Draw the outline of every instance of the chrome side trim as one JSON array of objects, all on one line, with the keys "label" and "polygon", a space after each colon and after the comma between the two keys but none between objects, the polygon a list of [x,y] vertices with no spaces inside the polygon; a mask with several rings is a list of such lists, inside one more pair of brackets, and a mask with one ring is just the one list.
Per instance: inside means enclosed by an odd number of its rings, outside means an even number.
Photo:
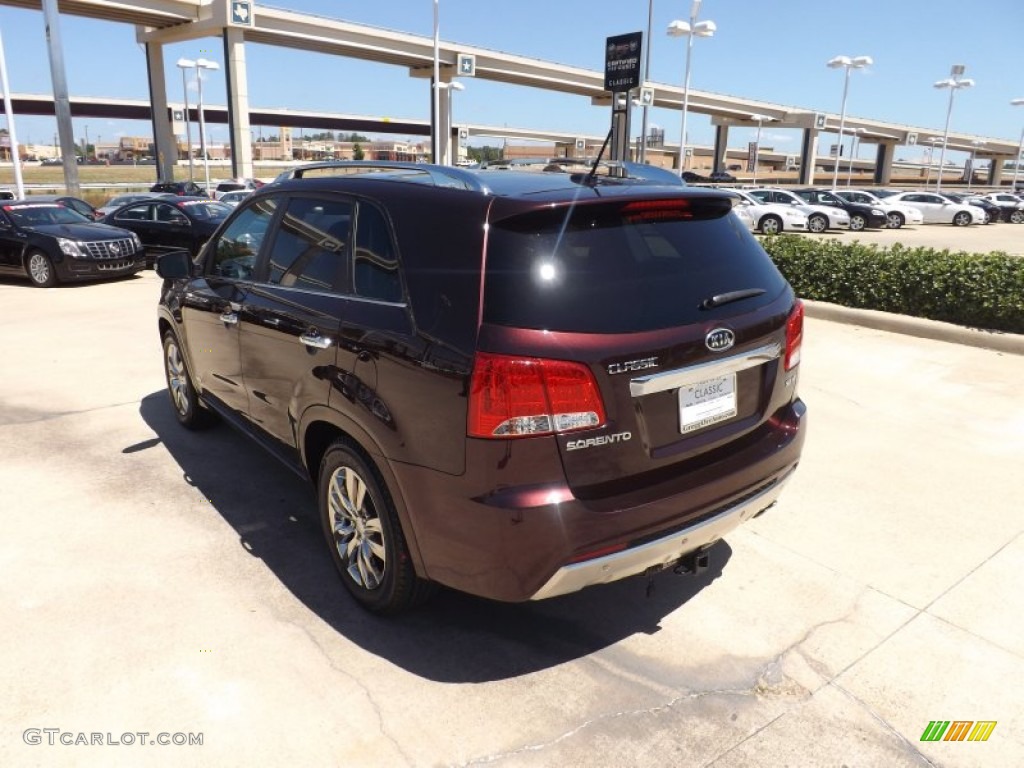
[{"label": "chrome side trim", "polygon": [[723,511],[719,514],[694,526],[637,547],[579,563],[563,566],[530,599],[539,600],[574,592],[591,585],[607,583],[644,572],[653,567],[668,567],[685,555],[713,543],[776,502],[784,485],[791,476],[792,471],[759,494]]},{"label": "chrome side trim", "polygon": [[729,373],[745,370],[779,358],[782,353],[782,345],[776,342],[735,355],[687,367],[634,378],[630,382],[630,395],[636,397],[676,389],[682,386]]}]

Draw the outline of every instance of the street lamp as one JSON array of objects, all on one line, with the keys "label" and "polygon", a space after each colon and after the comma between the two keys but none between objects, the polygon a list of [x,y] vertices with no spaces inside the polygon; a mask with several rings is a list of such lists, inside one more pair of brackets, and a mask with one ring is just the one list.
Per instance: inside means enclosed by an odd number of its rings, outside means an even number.
[{"label": "street lamp", "polygon": [[184,117],[186,129],[186,133],[189,175],[189,180],[194,182],[194,176],[189,111],[187,92],[187,88],[186,71],[195,68],[195,61],[185,58],[180,58],[175,65],[182,70],[184,110]]},{"label": "street lamp", "polygon": [[850,74],[852,70],[864,68],[873,64],[873,59],[869,56],[858,56],[854,57],[842,56],[837,56],[827,61],[827,66],[834,69],[845,68],[844,86],[842,99],[841,112],[836,158],[833,170],[833,190],[838,186],[838,177],[840,158],[840,153],[845,125],[846,107]]},{"label": "street lamp", "polygon": [[753,176],[752,183],[756,183],[757,177],[759,149],[763,121],[770,121],[775,119],[772,117],[760,114],[752,114],[750,118],[757,121],[757,130],[755,144],[753,171]]},{"label": "street lamp", "polygon": [[969,165],[969,172],[967,182],[967,186],[968,192],[971,188],[974,174],[974,167],[977,148],[986,144],[986,142],[981,140],[972,140],[972,150]]},{"label": "street lamp", "polygon": [[[1014,172],[1011,190],[1015,194],[1021,157],[1024,152],[1024,128],[1022,128],[1017,154],[1014,165]],[[1016,106],[1024,106],[1024,98],[1016,98],[1011,100],[1011,105]]]},{"label": "street lamp", "polygon": [[[206,135],[203,99],[203,78],[201,70],[220,70],[220,65],[216,62],[202,58],[191,60],[182,58],[176,64],[183,69],[183,80],[185,68],[195,68],[198,88],[198,113],[200,128],[200,147],[204,158],[206,194],[209,194],[210,183],[209,158]],[[191,146],[190,149],[190,174],[191,172]]]},{"label": "street lamp", "polygon": [[926,173],[925,188],[927,189],[930,183],[930,179],[934,157],[934,150],[940,143],[944,143],[943,139],[936,137],[931,137],[928,141],[931,145],[928,151],[928,157]]},{"label": "street lamp", "polygon": [[465,85],[457,81],[452,81],[445,83],[439,83],[440,87],[448,90],[447,118],[448,128],[448,138],[445,144],[446,147],[442,164],[447,165],[454,165],[452,158],[452,153],[453,145],[451,140],[451,136],[453,125],[453,100],[452,91],[465,91]]},{"label": "street lamp", "polygon": [[679,157],[679,172],[681,177],[684,171],[684,162],[685,150],[691,62],[693,42],[694,37],[712,37],[717,29],[716,23],[709,20],[699,22],[696,20],[703,0],[693,0],[689,22],[677,20],[672,21],[668,26],[667,34],[672,37],[687,37],[687,50],[684,81],[681,134]]},{"label": "street lamp", "polygon": [[948,141],[949,127],[954,95],[957,90],[974,86],[974,79],[961,77],[965,70],[965,65],[953,65],[949,78],[935,82],[934,87],[938,89],[948,88],[950,92],[944,131],[942,147],[940,158],[936,190],[937,192],[941,190],[945,153]]},{"label": "street lamp", "polygon": [[859,144],[860,138],[865,132],[865,128],[857,128],[850,133],[853,133],[853,138],[851,142],[851,154],[848,166],[847,182],[845,186],[850,187],[851,184],[854,161]]}]

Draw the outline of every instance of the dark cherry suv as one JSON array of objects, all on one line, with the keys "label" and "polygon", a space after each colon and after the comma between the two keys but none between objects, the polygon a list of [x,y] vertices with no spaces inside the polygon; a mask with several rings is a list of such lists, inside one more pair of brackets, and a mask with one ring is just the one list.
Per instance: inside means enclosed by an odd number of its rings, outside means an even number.
[{"label": "dark cherry suv", "polygon": [[164,280],[158,315],[171,402],[182,425],[197,428],[217,414],[247,433],[316,485],[323,530],[342,580],[361,605],[383,614],[401,611],[427,593],[432,582],[502,601],[540,599],[667,567],[700,565],[704,550],[733,528],[772,506],[798,461],[804,436],[805,406],[796,394],[804,316],[801,302],[732,211],[730,194],[632,178],[357,163],[302,168],[263,188],[240,205],[193,261],[183,251],[162,255],[156,268]]}]

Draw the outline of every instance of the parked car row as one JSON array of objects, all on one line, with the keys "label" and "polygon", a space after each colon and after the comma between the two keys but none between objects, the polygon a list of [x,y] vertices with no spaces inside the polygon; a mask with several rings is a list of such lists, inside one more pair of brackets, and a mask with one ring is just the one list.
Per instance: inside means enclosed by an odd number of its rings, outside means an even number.
[{"label": "parked car row", "polygon": [[826,232],[831,229],[848,229],[852,231],[883,228],[898,229],[904,225],[939,224],[965,226],[999,222],[1024,223],[1024,198],[1007,193],[994,193],[985,196],[888,189],[836,189],[807,188],[789,189],[765,187],[761,188],[726,189],[740,198],[734,210],[752,231],[768,234],[790,231]]}]

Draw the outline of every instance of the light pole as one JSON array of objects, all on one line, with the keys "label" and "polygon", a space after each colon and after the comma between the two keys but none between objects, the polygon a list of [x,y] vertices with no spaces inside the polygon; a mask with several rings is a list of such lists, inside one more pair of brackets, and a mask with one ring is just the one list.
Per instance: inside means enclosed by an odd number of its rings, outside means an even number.
[{"label": "light pole", "polygon": [[841,115],[836,156],[833,169],[833,190],[838,186],[838,176],[840,160],[840,153],[845,125],[846,108],[850,74],[852,70],[864,68],[873,64],[873,59],[869,56],[858,56],[854,57],[842,56],[837,56],[827,61],[827,66],[834,69],[845,68],[844,85],[841,108]]},{"label": "light pole", "polygon": [[925,188],[927,189],[930,183],[930,179],[934,157],[934,149],[941,143],[943,143],[943,139],[937,137],[933,137],[928,140],[931,145],[928,151],[928,157],[926,173]]},{"label": "light pole", "polygon": [[433,0],[433,60],[432,97],[431,134],[431,163],[440,164],[440,140],[438,128],[440,106],[439,102],[441,84],[440,79],[439,44],[439,0]]},{"label": "light pole", "polygon": [[[1017,153],[1014,164],[1014,173],[1011,188],[1011,192],[1016,192],[1016,187],[1021,159],[1022,154],[1024,154],[1024,128],[1022,128],[1020,141],[1019,141]],[[1011,100],[1011,105],[1016,106],[1024,106],[1024,98],[1016,98]]]},{"label": "light pole", "polygon": [[694,37],[712,37],[717,29],[716,23],[709,20],[697,22],[697,18],[703,0],[693,0],[689,22],[677,20],[670,22],[666,33],[672,37],[687,37],[687,47],[682,108],[682,119],[679,158],[679,173],[681,177],[684,172],[684,164],[689,93],[690,75],[693,41]]},{"label": "light pole", "polygon": [[205,194],[210,195],[210,183],[209,156],[205,125],[202,82],[203,78],[201,70],[219,70],[219,63],[200,58],[195,61],[198,89],[198,114],[200,126],[200,139],[201,149],[203,153],[205,170]]},{"label": "light pole", "polygon": [[974,167],[977,149],[978,147],[986,144],[986,142],[981,140],[972,140],[972,150],[969,165],[969,172],[967,182],[967,189],[970,191],[972,184],[974,173]]},{"label": "light pole", "polygon": [[187,94],[187,86],[186,71],[195,68],[195,61],[185,58],[180,58],[175,65],[182,70],[184,111],[184,118],[185,122],[189,175],[189,181],[194,181],[194,172],[191,139],[189,108]]},{"label": "light pole", "polygon": [[952,66],[949,78],[935,82],[934,87],[938,89],[948,88],[950,92],[939,164],[936,191],[941,191],[945,153],[948,141],[949,127],[954,95],[957,90],[971,87],[975,84],[973,79],[962,77],[966,67],[960,63]]},{"label": "light pole", "polygon": [[756,183],[757,178],[759,151],[760,141],[763,121],[768,120],[774,120],[772,117],[760,114],[752,114],[750,118],[757,121],[757,131],[756,135],[755,146],[752,183]]},{"label": "light pole", "polygon": [[[654,0],[649,0],[648,5],[648,16],[646,37],[644,42],[645,52],[645,60],[643,78],[643,85],[646,87],[650,77],[650,63],[652,43],[653,5]],[[642,105],[642,118],[641,139],[639,149],[639,162],[642,164],[646,163],[646,157],[649,107],[646,103]]]},{"label": "light pole", "polygon": [[455,80],[447,83],[441,83],[440,87],[448,90],[447,109],[448,137],[445,146],[444,156],[441,164],[448,165],[455,165],[452,158],[454,146],[451,139],[451,135],[453,127],[453,98],[452,91],[465,91],[465,85]]},{"label": "light pole", "polygon": [[846,186],[850,187],[851,184],[854,161],[859,143],[860,137],[866,130],[862,128],[857,128],[853,132],[853,138],[851,142],[851,154],[848,166],[848,170]]}]

